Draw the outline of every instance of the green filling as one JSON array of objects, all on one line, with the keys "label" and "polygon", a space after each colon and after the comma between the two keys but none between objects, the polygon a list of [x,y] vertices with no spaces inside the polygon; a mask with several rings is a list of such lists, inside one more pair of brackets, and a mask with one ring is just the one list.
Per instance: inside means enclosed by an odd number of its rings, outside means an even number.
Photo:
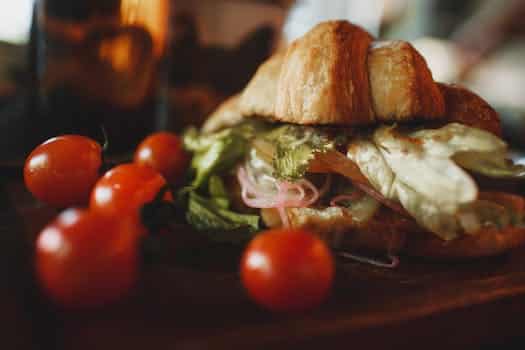
[{"label": "green filling", "polygon": [[180,194],[186,202],[186,221],[196,229],[208,233],[211,239],[218,241],[241,242],[250,238],[252,234],[260,230],[260,217],[256,215],[247,215],[230,210],[231,200],[221,176],[229,174],[232,170],[245,156],[256,133],[261,131],[267,126],[257,122],[252,123],[246,123],[209,135],[199,133],[194,127],[186,131],[183,138],[185,147],[188,151],[193,152],[191,167],[193,178],[190,185],[181,190]]},{"label": "green filling", "polygon": [[[517,215],[508,208],[503,208],[495,203],[477,200],[477,187],[462,168],[491,177],[508,177],[521,179],[525,178],[525,167],[513,164],[505,159],[507,148],[502,140],[486,132],[455,123],[451,123],[440,129],[430,129],[403,133],[395,127],[380,127],[363,141],[353,140],[353,150],[358,153],[348,156],[355,161],[373,186],[387,198],[399,201],[419,223],[445,240],[453,239],[468,226],[467,233],[474,233],[471,228],[491,226],[502,227],[511,224],[521,225],[523,220],[509,220]],[[260,229],[260,217],[231,211],[231,199],[222,179],[224,175],[229,175],[247,156],[251,148],[255,147],[273,167],[273,177],[291,182],[305,177],[310,163],[316,155],[346,146],[352,141],[349,133],[343,129],[282,124],[273,124],[256,121],[248,121],[233,127],[211,134],[201,134],[195,129],[189,129],[184,136],[185,148],[194,153],[191,165],[193,176],[190,185],[181,192],[187,201],[186,220],[198,230],[209,232],[213,239],[225,241],[244,241]],[[334,183],[330,191],[330,195],[350,194],[352,187]],[[355,204],[342,201],[341,205],[350,208]]]},{"label": "green filling", "polygon": [[250,123],[245,123],[230,129],[226,129],[217,133],[209,135],[205,135],[201,134],[194,128],[187,130],[183,137],[184,145],[187,150],[193,153],[193,158],[191,164],[191,168],[195,172],[195,176],[191,184],[192,187],[199,188],[207,183],[211,174],[221,174],[230,170],[244,157],[256,132],[257,125]]},{"label": "green filling", "polygon": [[344,144],[348,141],[348,137],[344,132],[333,135],[335,130],[325,127],[316,128],[298,125],[285,125],[275,129],[264,136],[264,140],[271,144],[274,148],[272,163],[274,170],[274,177],[290,181],[298,180],[304,177],[308,169],[309,164],[314,158],[316,154],[333,150],[338,146]]}]

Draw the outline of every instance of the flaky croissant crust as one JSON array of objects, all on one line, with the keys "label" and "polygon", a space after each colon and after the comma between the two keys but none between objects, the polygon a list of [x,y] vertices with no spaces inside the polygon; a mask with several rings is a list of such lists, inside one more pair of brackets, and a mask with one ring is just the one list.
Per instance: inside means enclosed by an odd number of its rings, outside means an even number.
[{"label": "flaky croissant crust", "polygon": [[445,108],[442,95],[438,87],[435,83],[424,59],[410,43],[402,41],[375,42],[369,50],[368,63],[373,109],[378,120],[383,121],[402,121],[422,117],[429,119],[435,119],[443,116]]},{"label": "flaky croissant crust", "polygon": [[277,96],[275,110],[275,118],[282,121],[304,124],[366,124],[374,121],[374,116],[371,105],[368,73],[366,67],[368,51],[372,38],[368,33],[359,27],[344,21],[335,21],[324,23],[315,27],[304,36],[291,44],[286,53],[277,85]]},{"label": "flaky croissant crust", "polygon": [[291,44],[284,53],[280,53],[262,65],[243,93],[240,104],[242,113],[247,116],[257,115],[285,122],[304,124],[322,124],[357,125],[370,124],[377,121],[403,121],[418,118],[436,119],[443,117],[445,109],[443,97],[439,88],[435,83],[424,59],[409,43],[401,41],[374,43],[371,35],[361,28],[346,21],[329,21],[318,24],[308,33]]}]

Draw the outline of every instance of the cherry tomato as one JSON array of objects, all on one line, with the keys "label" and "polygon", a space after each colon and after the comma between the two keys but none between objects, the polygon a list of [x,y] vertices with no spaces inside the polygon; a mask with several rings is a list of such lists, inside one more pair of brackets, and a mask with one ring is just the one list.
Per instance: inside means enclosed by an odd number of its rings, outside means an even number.
[{"label": "cherry tomato", "polygon": [[[91,195],[90,206],[93,209],[108,215],[132,215],[138,221],[140,210],[143,205],[153,200],[166,182],[162,175],[152,168],[147,166],[142,166],[132,163],[117,166],[106,173],[96,184]],[[171,195],[168,191],[163,199],[172,200]]]},{"label": "cherry tomato", "polygon": [[70,209],[60,214],[57,219],[46,227],[37,237],[35,262],[37,276],[43,289],[50,298],[60,305],[70,308],[77,308],[98,306],[115,301],[125,295],[132,287],[137,280],[138,272],[138,239],[139,235],[137,226],[127,218],[110,217],[93,211]]},{"label": "cherry tomato", "polygon": [[149,136],[141,142],[135,153],[134,162],[141,165],[147,165],[152,167],[165,177],[166,180],[173,183],[179,182],[187,168],[190,159],[188,155],[184,150],[180,138],[175,134],[167,132],[159,132]]},{"label": "cherry tomato", "polygon": [[99,176],[98,173],[102,163],[101,148],[99,144],[91,139],[80,135],[66,135],[53,138],[36,147],[26,160],[24,170],[24,178],[26,186],[35,197],[45,203],[58,207],[63,207],[88,204],[90,193]]},{"label": "cherry tomato", "polygon": [[272,230],[262,233],[252,240],[245,251],[241,263],[241,276],[243,284],[251,297],[257,302],[273,311],[301,311],[317,306],[327,297],[333,281],[334,271],[333,258],[330,251],[322,241],[312,234],[301,230]]}]

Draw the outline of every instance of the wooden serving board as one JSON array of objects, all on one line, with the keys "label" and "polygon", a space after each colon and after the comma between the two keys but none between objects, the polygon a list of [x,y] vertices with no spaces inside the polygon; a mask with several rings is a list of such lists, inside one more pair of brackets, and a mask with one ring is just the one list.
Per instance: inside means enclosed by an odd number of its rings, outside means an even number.
[{"label": "wooden serving board", "polygon": [[[374,267],[338,259],[336,280],[331,297],[323,306],[309,313],[286,315],[271,314],[253,304],[244,293],[237,272],[239,249],[221,247],[216,250],[188,245],[175,238],[185,232],[176,232],[165,241],[164,259],[144,267],[141,280],[133,294],[117,305],[96,310],[81,312],[60,311],[49,304],[40,294],[32,276],[31,245],[35,235],[55,214],[52,210],[35,205],[17,181],[5,184],[0,199],[0,227],[2,262],[10,268],[0,271],[8,282],[7,288],[0,287],[0,325],[9,325],[6,339],[21,349],[260,349],[316,348],[323,347],[342,348],[391,349],[400,347],[434,349],[452,348],[473,349],[492,344],[503,344],[524,334],[525,314],[525,247],[503,256],[464,263],[436,263],[402,257],[400,266],[393,270]],[[178,260],[177,255],[187,256]]]}]

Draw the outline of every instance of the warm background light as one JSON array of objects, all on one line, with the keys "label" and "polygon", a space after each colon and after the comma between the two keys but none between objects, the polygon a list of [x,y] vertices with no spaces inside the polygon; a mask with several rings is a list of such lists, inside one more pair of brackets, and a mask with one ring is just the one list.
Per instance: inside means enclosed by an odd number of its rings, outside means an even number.
[{"label": "warm background light", "polygon": [[123,24],[143,25],[147,31],[152,34],[154,42],[154,48],[156,55],[161,56],[166,47],[168,24],[168,18],[167,14],[169,10],[169,2],[165,0],[122,0],[121,7],[121,16]]}]

